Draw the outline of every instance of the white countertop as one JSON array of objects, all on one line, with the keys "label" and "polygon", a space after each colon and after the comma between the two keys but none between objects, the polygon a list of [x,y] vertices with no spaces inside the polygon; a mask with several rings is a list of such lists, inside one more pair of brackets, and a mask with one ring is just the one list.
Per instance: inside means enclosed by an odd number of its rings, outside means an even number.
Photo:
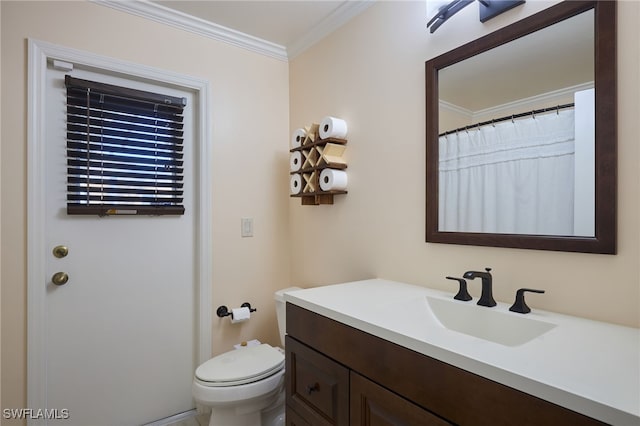
[{"label": "white countertop", "polygon": [[[407,348],[610,424],[627,426],[640,425],[640,329],[622,326],[533,309],[531,313],[525,315],[509,312],[509,304],[499,303],[497,307],[480,309],[496,309],[508,315],[531,318],[554,323],[556,327],[537,338],[519,346],[506,346],[447,329],[431,314],[425,301],[427,296],[452,300],[453,294],[423,287],[380,279],[371,279],[289,292],[284,295],[286,301]],[[454,302],[476,304],[475,300],[468,302]]]}]

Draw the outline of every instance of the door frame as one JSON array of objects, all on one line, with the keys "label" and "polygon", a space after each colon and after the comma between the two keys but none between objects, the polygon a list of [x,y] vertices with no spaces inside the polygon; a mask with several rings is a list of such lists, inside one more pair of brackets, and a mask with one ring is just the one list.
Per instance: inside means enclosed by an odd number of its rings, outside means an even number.
[{"label": "door frame", "polygon": [[[28,42],[27,145],[27,332],[27,407],[47,408],[46,393],[46,364],[47,356],[46,333],[46,287],[42,283],[46,275],[45,260],[45,178],[44,131],[45,81],[48,63],[55,60],[108,72],[114,72],[174,86],[193,93],[196,103],[194,110],[196,124],[194,139],[197,144],[196,164],[198,168],[196,176],[196,227],[196,256],[195,263],[197,326],[197,363],[201,364],[211,357],[212,289],[212,244],[211,149],[209,116],[210,106],[210,83],[205,80],[61,46],[29,38]],[[44,424],[45,420],[31,419],[29,425]]]}]

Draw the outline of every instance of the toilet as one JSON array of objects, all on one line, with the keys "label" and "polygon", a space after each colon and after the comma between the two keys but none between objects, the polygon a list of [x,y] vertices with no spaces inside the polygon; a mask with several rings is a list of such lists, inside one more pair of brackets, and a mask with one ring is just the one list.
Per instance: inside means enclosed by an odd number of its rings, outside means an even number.
[{"label": "toilet", "polygon": [[[205,362],[196,369],[192,389],[193,397],[198,405],[211,408],[210,426],[284,426],[284,407],[285,399],[284,386],[285,358],[283,349],[273,347],[267,344],[243,347],[219,355]],[[275,293],[275,305],[282,346],[284,347],[285,325],[285,307],[284,294],[290,291],[301,290],[297,286],[280,290]]]}]

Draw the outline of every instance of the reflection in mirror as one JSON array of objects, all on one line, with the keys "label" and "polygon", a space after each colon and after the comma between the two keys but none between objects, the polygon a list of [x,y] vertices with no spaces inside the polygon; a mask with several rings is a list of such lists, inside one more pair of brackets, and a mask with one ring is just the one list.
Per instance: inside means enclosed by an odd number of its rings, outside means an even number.
[{"label": "reflection in mirror", "polygon": [[616,105],[615,2],[565,1],[429,61],[426,65],[427,115],[427,241],[432,242],[604,253],[615,253],[616,229]]},{"label": "reflection in mirror", "polygon": [[541,30],[439,70],[439,231],[454,231],[517,234],[594,236],[595,177],[594,172],[594,11],[590,10]]}]

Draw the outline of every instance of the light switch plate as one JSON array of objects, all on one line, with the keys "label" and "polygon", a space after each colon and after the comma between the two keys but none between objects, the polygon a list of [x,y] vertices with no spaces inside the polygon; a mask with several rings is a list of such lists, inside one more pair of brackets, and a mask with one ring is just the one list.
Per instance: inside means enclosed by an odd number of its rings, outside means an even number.
[{"label": "light switch plate", "polygon": [[251,218],[241,218],[241,236],[244,237],[253,237],[253,219]]}]

